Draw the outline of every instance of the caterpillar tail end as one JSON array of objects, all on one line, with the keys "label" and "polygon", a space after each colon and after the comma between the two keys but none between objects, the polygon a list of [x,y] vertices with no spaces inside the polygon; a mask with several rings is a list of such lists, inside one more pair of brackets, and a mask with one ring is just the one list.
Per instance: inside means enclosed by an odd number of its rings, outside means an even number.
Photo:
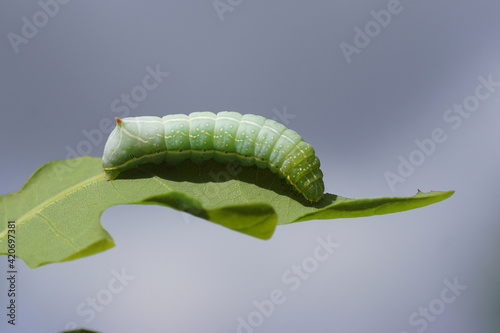
[{"label": "caterpillar tail end", "polygon": [[119,174],[121,172],[114,170],[110,171],[105,171],[106,181],[114,180]]}]

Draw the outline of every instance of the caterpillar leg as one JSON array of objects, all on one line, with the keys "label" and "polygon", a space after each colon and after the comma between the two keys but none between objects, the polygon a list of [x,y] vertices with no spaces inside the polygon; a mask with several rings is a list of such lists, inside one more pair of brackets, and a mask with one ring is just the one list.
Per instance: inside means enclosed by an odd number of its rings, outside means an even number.
[{"label": "caterpillar leg", "polygon": [[115,170],[110,170],[112,171],[105,171],[106,179],[108,181],[113,180],[118,176],[120,172]]}]

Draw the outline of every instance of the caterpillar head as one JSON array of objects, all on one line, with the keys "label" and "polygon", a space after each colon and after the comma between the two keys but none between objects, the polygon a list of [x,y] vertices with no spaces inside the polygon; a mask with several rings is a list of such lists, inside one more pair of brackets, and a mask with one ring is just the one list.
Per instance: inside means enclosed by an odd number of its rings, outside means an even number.
[{"label": "caterpillar head", "polygon": [[321,178],[312,182],[308,185],[302,190],[302,193],[306,199],[312,203],[318,202],[318,201],[322,199],[324,191],[324,184]]}]

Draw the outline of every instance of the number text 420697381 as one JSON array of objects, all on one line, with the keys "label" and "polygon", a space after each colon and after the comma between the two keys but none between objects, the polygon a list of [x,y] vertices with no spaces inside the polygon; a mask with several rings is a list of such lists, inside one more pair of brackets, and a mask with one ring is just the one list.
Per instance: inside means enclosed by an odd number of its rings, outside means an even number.
[{"label": "number text 420697381", "polygon": [[16,247],[15,226],[15,221],[8,221],[8,252],[7,261],[8,259],[7,268],[7,284],[8,288],[7,293],[8,298],[7,313],[8,323],[15,326],[16,316],[16,280],[17,276],[16,259]]}]

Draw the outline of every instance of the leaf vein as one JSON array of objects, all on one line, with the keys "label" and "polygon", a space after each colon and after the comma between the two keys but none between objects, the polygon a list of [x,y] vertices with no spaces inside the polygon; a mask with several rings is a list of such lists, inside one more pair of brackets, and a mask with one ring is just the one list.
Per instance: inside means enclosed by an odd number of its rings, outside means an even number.
[{"label": "leaf vein", "polygon": [[38,212],[34,214],[37,215],[41,217],[51,228],[54,232],[54,233],[68,242],[71,246],[77,250],[79,250],[78,246],[68,237],[58,230],[50,220],[50,219],[43,215],[42,213]]}]

